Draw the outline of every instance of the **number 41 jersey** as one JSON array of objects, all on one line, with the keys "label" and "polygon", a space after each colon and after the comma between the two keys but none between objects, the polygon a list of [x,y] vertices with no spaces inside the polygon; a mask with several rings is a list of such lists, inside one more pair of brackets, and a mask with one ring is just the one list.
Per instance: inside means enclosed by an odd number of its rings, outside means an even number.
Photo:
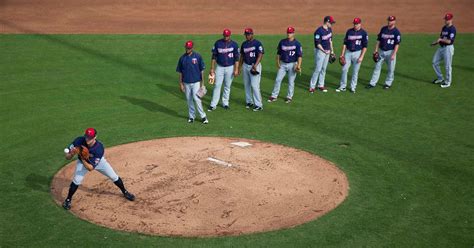
[{"label": "number 41 jersey", "polygon": [[216,41],[212,49],[212,59],[215,59],[218,65],[225,67],[231,66],[235,64],[235,62],[239,61],[239,48],[237,43],[231,40],[227,41],[223,40],[225,39],[221,39]]}]

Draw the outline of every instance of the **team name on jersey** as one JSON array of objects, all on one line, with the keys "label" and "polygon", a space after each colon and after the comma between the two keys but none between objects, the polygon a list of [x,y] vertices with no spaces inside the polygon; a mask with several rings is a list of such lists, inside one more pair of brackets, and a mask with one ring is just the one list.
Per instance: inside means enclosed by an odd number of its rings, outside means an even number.
[{"label": "team name on jersey", "polygon": [[327,40],[331,38],[332,37],[332,33],[330,33],[321,37],[322,40]]},{"label": "team name on jersey", "polygon": [[228,53],[233,52],[234,48],[232,47],[230,48],[220,48],[216,49],[218,50],[218,53]]},{"label": "team name on jersey", "polygon": [[251,52],[256,50],[256,48],[254,47],[250,47],[248,48],[244,48],[243,52],[244,50],[244,54],[245,53]]},{"label": "team name on jersey", "polygon": [[395,38],[395,35],[391,34],[383,34],[380,36],[384,39],[391,39]]},{"label": "team name on jersey", "polygon": [[280,48],[284,51],[287,51],[296,50],[296,46],[283,46]]},{"label": "team name on jersey", "polygon": [[348,40],[357,40],[362,39],[362,35],[350,35],[349,37],[348,35]]}]

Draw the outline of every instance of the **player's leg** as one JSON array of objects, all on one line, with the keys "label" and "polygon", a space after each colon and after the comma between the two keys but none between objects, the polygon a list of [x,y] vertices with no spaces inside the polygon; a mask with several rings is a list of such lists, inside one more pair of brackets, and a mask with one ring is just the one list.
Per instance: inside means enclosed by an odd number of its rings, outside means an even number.
[{"label": "player's leg", "polygon": [[443,75],[441,71],[440,64],[443,59],[444,55],[444,47],[439,47],[436,51],[433,57],[432,64],[432,65],[437,76],[437,80],[439,81],[443,81],[444,80]]},{"label": "player's leg", "polygon": [[263,106],[262,99],[260,90],[260,86],[262,71],[262,67],[261,62],[256,68],[259,73],[258,75],[251,75],[251,84],[253,96],[253,100],[255,107],[256,108],[260,107],[261,109]]},{"label": "player's leg", "polygon": [[223,107],[225,107],[225,108],[229,106],[229,102],[231,89],[232,79],[233,81],[233,75],[234,67],[233,65],[231,66],[225,67],[224,74],[224,86],[222,98]]},{"label": "player's leg", "polygon": [[445,64],[445,72],[446,70],[445,76],[445,80],[446,78],[444,85],[448,87],[451,85],[452,79],[452,61],[454,53],[454,46],[452,45],[445,47],[445,54],[444,58]]},{"label": "player's leg", "polygon": [[79,186],[82,182],[84,178],[85,175],[88,171],[80,160],[77,160],[76,168],[75,171],[74,176],[69,188],[68,194],[63,204],[63,207],[68,211],[71,207],[72,198]]},{"label": "player's leg", "polygon": [[223,84],[224,76],[224,67],[217,65],[215,71],[215,83],[213,91],[213,94],[210,106],[209,108],[215,108],[219,102],[222,84]]},{"label": "player's leg", "polygon": [[355,92],[357,86],[358,80],[358,73],[361,65],[362,64],[357,62],[358,58],[360,57],[361,51],[356,52],[352,53],[352,56],[351,61],[353,65],[353,69],[351,83],[351,91],[354,92]]},{"label": "player's leg", "polygon": [[386,60],[388,69],[387,76],[385,81],[385,85],[389,87],[391,87],[394,80],[394,74],[396,63],[396,55],[395,58],[392,60],[391,61],[392,51],[390,51],[390,52],[386,54]]},{"label": "player's leg", "polygon": [[135,200],[135,196],[126,190],[126,189],[121,178],[116,174],[112,167],[107,161],[103,156],[99,163],[96,167],[95,169],[105,176],[107,176],[121,191],[125,198],[131,201]]},{"label": "player's leg", "polygon": [[375,66],[371,79],[369,83],[370,86],[375,87],[379,79],[383,63],[386,62],[385,59],[384,55],[383,57],[383,52],[382,50],[379,54],[379,58],[380,58],[378,62],[376,62]]},{"label": "player's leg", "polygon": [[310,82],[310,91],[314,90],[315,89],[319,74],[320,74],[321,68],[321,62],[323,62],[319,59],[319,55],[320,51],[321,53],[323,52],[316,48],[314,50],[314,58],[315,68],[312,75]]},{"label": "player's leg", "polygon": [[324,56],[322,62],[322,64],[319,76],[318,87],[320,87],[324,88],[325,86],[325,78],[327,67],[329,60],[330,55],[321,52]]},{"label": "player's leg", "polygon": [[296,62],[292,63],[289,63],[285,66],[287,66],[288,76],[288,86],[287,99],[287,103],[289,99],[291,101],[293,98],[294,93],[295,81],[297,73],[295,70],[295,68]]},{"label": "player's leg", "polygon": [[271,98],[276,99],[278,96],[280,91],[281,85],[281,83],[286,74],[286,67],[284,62],[281,62],[280,67],[277,73],[273,90],[271,96]]},{"label": "player's leg", "polygon": [[202,106],[202,102],[200,98],[197,95],[198,90],[199,92],[200,86],[200,82],[197,82],[192,84],[192,92],[193,100],[196,105],[196,107],[201,119],[203,119],[207,117],[205,112]]},{"label": "player's leg", "polygon": [[251,84],[251,79],[252,75],[251,75],[250,71],[252,67],[251,65],[248,65],[244,63],[243,66],[242,73],[243,71],[243,78],[245,93],[246,102],[247,106],[253,105],[252,95]]},{"label": "player's leg", "polygon": [[341,77],[339,90],[345,90],[347,85],[347,76],[349,69],[351,65],[351,53],[353,52],[347,51],[346,52],[344,57],[345,57],[346,64],[343,66],[342,71]]},{"label": "player's leg", "polygon": [[193,99],[193,93],[192,84],[188,83],[185,83],[185,94],[187,102],[188,108],[188,115],[190,120],[194,120],[195,118],[195,109]]}]

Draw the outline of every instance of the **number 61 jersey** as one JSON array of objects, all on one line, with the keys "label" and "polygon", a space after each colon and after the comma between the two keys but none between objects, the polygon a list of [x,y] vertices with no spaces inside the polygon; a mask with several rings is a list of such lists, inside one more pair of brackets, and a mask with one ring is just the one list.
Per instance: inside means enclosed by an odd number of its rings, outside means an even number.
[{"label": "number 61 jersey", "polygon": [[397,28],[395,27],[391,29],[388,28],[388,26],[384,26],[380,31],[377,39],[380,43],[379,44],[379,48],[384,51],[386,51],[393,50],[395,46],[401,43],[401,34]]},{"label": "number 61 jersey", "polygon": [[216,41],[212,49],[212,59],[215,59],[218,65],[225,67],[231,66],[235,64],[239,59],[239,49],[238,44],[234,41],[231,40],[227,41],[223,40],[225,39],[221,39]]},{"label": "number 61 jersey", "polygon": [[291,63],[296,62],[299,57],[302,57],[302,47],[300,43],[300,42],[295,39],[291,41],[292,40],[285,38],[287,39],[282,39],[279,43],[277,49],[277,53],[280,57],[280,60],[286,63]]},{"label": "number 61 jersey", "polygon": [[264,54],[264,50],[263,46],[261,42],[255,39],[251,39],[253,40],[246,41],[242,44],[240,53],[243,58],[244,63],[248,65],[252,65],[256,63],[257,58],[259,54]]}]

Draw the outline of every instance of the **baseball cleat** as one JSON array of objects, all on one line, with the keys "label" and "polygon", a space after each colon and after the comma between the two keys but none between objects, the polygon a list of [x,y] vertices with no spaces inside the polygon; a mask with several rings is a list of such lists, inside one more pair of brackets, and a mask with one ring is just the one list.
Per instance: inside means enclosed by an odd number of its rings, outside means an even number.
[{"label": "baseball cleat", "polygon": [[193,123],[194,121],[194,119],[193,118],[189,118],[188,121],[188,123]]},{"label": "baseball cleat", "polygon": [[346,90],[346,88],[338,88],[334,91],[339,92],[345,92]]},{"label": "baseball cleat", "polygon": [[63,205],[62,205],[65,210],[70,210],[71,208],[71,200],[67,199],[63,202]]},{"label": "baseball cleat", "polygon": [[253,109],[253,111],[258,112],[256,111],[261,111],[264,109],[261,107],[255,106]]},{"label": "baseball cleat", "polygon": [[216,107],[209,106],[207,110],[209,112],[216,110]]},{"label": "baseball cleat", "polygon": [[436,79],[431,82],[434,84],[439,84],[444,83],[444,80],[442,79]]},{"label": "baseball cleat", "polygon": [[318,87],[318,90],[322,92],[327,92],[328,90],[324,87]]},{"label": "baseball cleat", "polygon": [[227,105],[226,105],[222,107],[226,110],[229,110],[231,108]]},{"label": "baseball cleat", "polygon": [[315,89],[314,88],[310,88],[309,91],[312,95],[315,91]]},{"label": "baseball cleat", "polygon": [[356,90],[354,89],[350,89],[349,91],[354,94],[356,93]]},{"label": "baseball cleat", "polygon": [[208,124],[209,122],[207,118],[203,118],[202,121],[203,124]]},{"label": "baseball cleat", "polygon": [[126,199],[130,201],[134,201],[135,200],[135,196],[131,193],[127,191],[126,190],[124,194],[123,194]]},{"label": "baseball cleat", "polygon": [[275,97],[271,97],[266,101],[269,102],[274,102],[278,99]]},{"label": "baseball cleat", "polygon": [[292,102],[292,99],[290,98],[286,98],[285,100],[285,104],[286,102],[287,104]]},{"label": "baseball cleat", "polygon": [[249,109],[253,107],[254,105],[251,103],[247,103],[246,105],[246,109]]},{"label": "baseball cleat", "polygon": [[375,88],[375,86],[370,84],[365,87],[366,89],[370,89]]},{"label": "baseball cleat", "polygon": [[390,89],[391,87],[392,86],[385,85],[384,84],[383,89]]},{"label": "baseball cleat", "polygon": [[442,88],[446,88],[450,87],[450,84],[444,83],[439,86]]}]

